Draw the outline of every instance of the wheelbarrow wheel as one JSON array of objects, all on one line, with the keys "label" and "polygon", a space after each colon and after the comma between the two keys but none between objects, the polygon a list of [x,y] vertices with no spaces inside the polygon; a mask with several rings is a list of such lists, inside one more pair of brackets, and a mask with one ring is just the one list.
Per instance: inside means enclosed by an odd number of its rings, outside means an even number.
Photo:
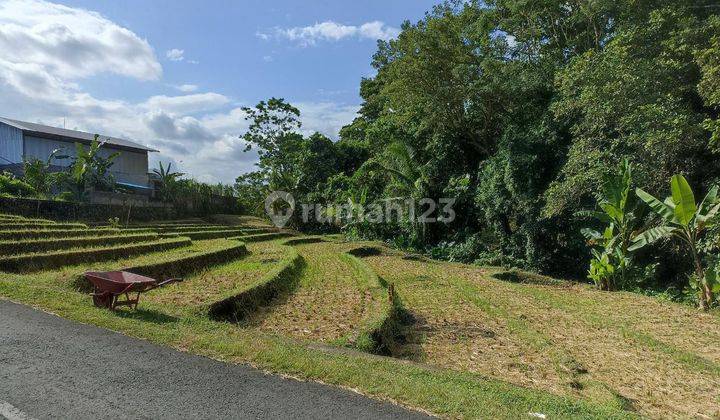
[{"label": "wheelbarrow wheel", "polygon": [[110,294],[95,294],[97,295],[93,295],[93,302],[96,307],[105,308],[109,308],[111,305],[112,299],[112,295]]}]

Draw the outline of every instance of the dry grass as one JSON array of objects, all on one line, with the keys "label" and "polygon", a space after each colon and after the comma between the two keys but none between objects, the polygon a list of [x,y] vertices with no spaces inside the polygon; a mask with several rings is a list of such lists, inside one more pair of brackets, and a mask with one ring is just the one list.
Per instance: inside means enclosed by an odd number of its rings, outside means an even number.
[{"label": "dry grass", "polygon": [[697,313],[694,309],[628,293],[604,293],[584,286],[562,287],[509,283],[492,278],[489,270],[458,264],[412,261],[396,256],[369,256],[365,259],[385,280],[395,282],[399,293],[418,320],[413,329],[421,342],[421,361],[435,365],[465,371],[477,372],[525,386],[601,401],[614,400],[651,417],[720,417],[720,370],[717,363],[720,356],[720,323],[715,315]]},{"label": "dry grass", "polygon": [[379,285],[367,283],[365,278],[358,276],[351,264],[344,258],[337,244],[326,242],[296,245],[297,252],[305,259],[307,267],[303,272],[296,290],[288,296],[281,297],[271,306],[263,308],[247,321],[250,328],[290,337],[323,342],[352,341],[357,338],[364,320],[381,310],[381,303],[375,291]]}]

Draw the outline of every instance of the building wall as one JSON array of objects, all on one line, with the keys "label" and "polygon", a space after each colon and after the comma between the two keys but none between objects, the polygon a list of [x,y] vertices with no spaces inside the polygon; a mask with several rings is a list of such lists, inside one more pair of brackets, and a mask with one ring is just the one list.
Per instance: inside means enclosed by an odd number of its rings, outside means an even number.
[{"label": "building wall", "polygon": [[[123,182],[146,186],[148,185],[148,157],[147,152],[137,152],[115,149],[106,145],[101,148],[100,155],[107,158],[111,153],[119,152],[120,154],[114,161],[110,171],[118,182]],[[47,159],[54,150],[58,149],[62,149],[61,154],[71,156],[75,156],[76,147],[74,143],[29,136],[25,136],[24,149],[24,155],[27,157],[35,157],[43,160]],[[70,165],[72,159],[55,159],[52,164],[65,167]],[[90,146],[85,145],[86,148]]]},{"label": "building wall", "polygon": [[0,165],[10,164],[10,162],[15,163],[21,163],[23,152],[22,131],[16,128],[0,122],[0,158]]}]

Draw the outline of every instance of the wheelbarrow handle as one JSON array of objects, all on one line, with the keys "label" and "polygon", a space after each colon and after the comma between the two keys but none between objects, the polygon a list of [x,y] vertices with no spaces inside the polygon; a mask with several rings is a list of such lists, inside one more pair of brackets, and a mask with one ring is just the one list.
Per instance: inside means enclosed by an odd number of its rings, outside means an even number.
[{"label": "wheelbarrow handle", "polygon": [[165,285],[177,282],[181,282],[185,280],[181,278],[172,278],[164,281],[160,282],[156,285],[156,287],[160,287]]}]

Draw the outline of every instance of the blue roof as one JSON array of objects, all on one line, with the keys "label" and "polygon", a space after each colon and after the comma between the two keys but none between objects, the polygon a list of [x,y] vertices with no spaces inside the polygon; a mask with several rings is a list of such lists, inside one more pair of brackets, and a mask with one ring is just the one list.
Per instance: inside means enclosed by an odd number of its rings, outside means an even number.
[{"label": "blue roof", "polygon": [[129,183],[123,182],[116,182],[117,185],[119,185],[136,189],[140,189],[153,190],[153,188],[136,184]]}]

